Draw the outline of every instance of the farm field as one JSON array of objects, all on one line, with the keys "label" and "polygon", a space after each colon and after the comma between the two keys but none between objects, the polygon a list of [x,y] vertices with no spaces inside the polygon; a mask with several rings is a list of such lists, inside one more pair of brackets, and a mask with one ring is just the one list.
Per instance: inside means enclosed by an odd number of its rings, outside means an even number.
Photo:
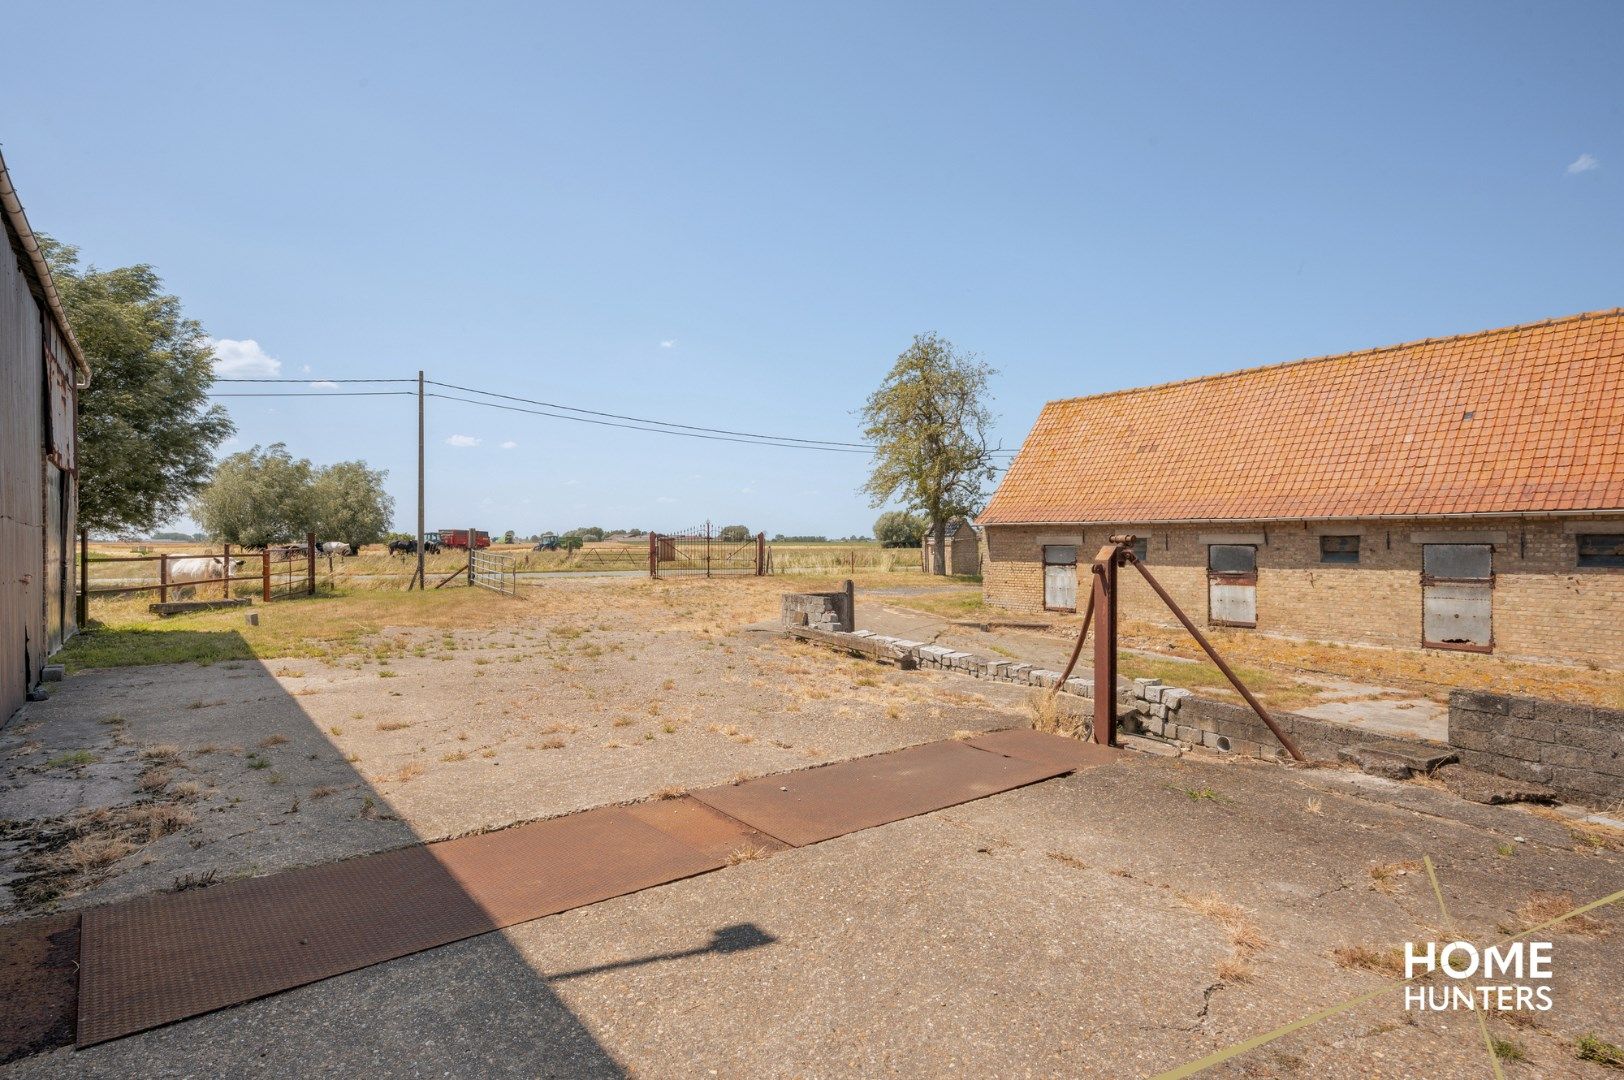
[{"label": "farm field", "polygon": [[[491,933],[86,1050],[55,1047],[0,1067],[0,1076],[44,1076],[432,1071],[445,1074],[627,1076],[681,1060],[697,1075],[835,1075],[976,1073],[1149,1075],[1392,982],[1392,954],[1437,914],[1418,860],[1433,858],[1463,934],[1485,940],[1616,888],[1624,866],[1624,835],[1551,810],[1476,806],[1427,785],[1391,783],[1336,768],[1301,770],[1194,754],[1175,759],[1126,754],[1105,766],[785,852],[746,852],[725,869]],[[232,609],[156,619],[139,599],[95,602],[96,629],[68,645],[69,677],[0,732],[0,928],[46,913],[195,888],[770,774],[789,787],[805,768],[1032,721],[1042,712],[1025,689],[943,672],[903,671],[790,640],[774,632],[781,591],[835,587],[842,574],[719,579],[551,576],[511,597],[456,585],[425,593],[363,587],[260,605],[258,627]],[[1484,1047],[1469,1017],[1407,1015],[1393,995],[1348,1010],[1243,1057],[1227,1075],[1376,1076],[1397,1060],[1443,1075],[1479,1075]],[[1600,909],[1555,936],[1563,967],[1558,1008],[1527,1027],[1496,1016],[1492,1031],[1547,1075],[1605,1075],[1578,1047],[1624,1041],[1614,1009],[1620,916]],[[857,574],[859,619],[948,600],[963,584],[880,570]],[[1132,915],[1079,921],[1080,909]],[[807,1032],[808,999],[825,1019]]]}]

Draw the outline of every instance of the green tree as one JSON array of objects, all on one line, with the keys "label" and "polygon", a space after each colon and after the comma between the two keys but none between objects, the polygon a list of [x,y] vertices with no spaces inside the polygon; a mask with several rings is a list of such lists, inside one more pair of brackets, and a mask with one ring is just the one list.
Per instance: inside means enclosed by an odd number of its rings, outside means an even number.
[{"label": "green tree", "polygon": [[393,521],[394,500],[382,487],[388,471],[369,469],[364,461],[346,461],[315,470],[307,495],[319,540],[340,540],[354,547],[381,542]]},{"label": "green tree", "polygon": [[191,504],[191,515],[212,537],[229,543],[253,547],[295,541],[317,525],[311,490],[314,470],[308,459],[294,459],[282,443],[262,449],[258,446],[226,457],[217,466],[212,479]]},{"label": "green tree", "polygon": [[502,543],[507,544],[511,544],[515,543],[515,531],[511,529],[504,531]]},{"label": "green tree", "polygon": [[565,534],[559,538],[558,545],[561,549],[571,552],[581,549],[584,544],[584,539],[577,533],[571,532]]},{"label": "green tree", "polygon": [[873,536],[884,547],[920,547],[928,525],[922,516],[904,511],[890,511],[881,515],[874,523]]},{"label": "green tree", "polygon": [[83,529],[121,535],[149,531],[180,513],[208,480],[215,447],[235,430],[226,412],[206,398],[213,380],[212,349],[199,322],[184,316],[179,298],[165,292],[154,267],[142,264],[106,270],[80,265],[78,249],[41,236],[40,241],[72,328],[90,363],[93,379],[79,400],[79,523]]},{"label": "green tree", "polygon": [[929,534],[937,538],[931,573],[946,574],[943,552],[946,522],[957,515],[972,516],[984,497],[983,486],[995,476],[985,434],[993,419],[987,405],[989,377],[997,373],[972,355],[958,353],[948,340],[929,333],[915,336],[912,345],[899,356],[879,388],[867,400],[864,407],[865,437],[877,447],[870,476],[863,488],[875,508],[897,499],[926,516]]},{"label": "green tree", "polygon": [[743,543],[752,539],[753,535],[745,525],[728,525],[721,528],[717,535],[717,539],[724,542],[737,543]]}]

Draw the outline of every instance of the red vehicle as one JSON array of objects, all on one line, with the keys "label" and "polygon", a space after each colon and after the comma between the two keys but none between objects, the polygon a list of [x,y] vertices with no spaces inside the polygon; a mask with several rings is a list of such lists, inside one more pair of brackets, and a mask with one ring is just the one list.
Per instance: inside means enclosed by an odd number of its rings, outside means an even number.
[{"label": "red vehicle", "polygon": [[[438,533],[439,542],[443,547],[467,550],[469,529],[440,529]],[[491,543],[490,535],[486,531],[476,530],[474,534],[476,548],[481,549],[490,547]]]}]

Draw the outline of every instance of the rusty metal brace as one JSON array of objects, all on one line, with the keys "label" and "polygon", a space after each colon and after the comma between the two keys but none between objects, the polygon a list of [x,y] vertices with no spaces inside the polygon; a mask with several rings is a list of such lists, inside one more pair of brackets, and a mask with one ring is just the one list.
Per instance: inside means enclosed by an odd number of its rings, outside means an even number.
[{"label": "rusty metal brace", "polygon": [[1132,551],[1134,535],[1114,535],[1098,553],[1091,568],[1092,586],[1079,638],[1055,692],[1069,678],[1079,660],[1091,620],[1095,622],[1094,677],[1094,742],[1116,746],[1116,734],[1117,568],[1131,563],[1296,762],[1306,760],[1304,755],[1175,601]]}]

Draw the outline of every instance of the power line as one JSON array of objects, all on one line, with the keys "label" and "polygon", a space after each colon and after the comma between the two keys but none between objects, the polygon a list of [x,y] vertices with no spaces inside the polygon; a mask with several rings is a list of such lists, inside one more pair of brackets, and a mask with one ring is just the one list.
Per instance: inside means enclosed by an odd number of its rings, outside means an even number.
[{"label": "power line", "polygon": [[416,379],[388,378],[345,379],[277,378],[251,378],[217,377],[212,381],[226,383],[264,383],[307,384],[318,388],[323,384],[358,383],[415,383]]},{"label": "power line", "polygon": [[252,391],[245,393],[215,393],[212,389],[208,395],[212,398],[417,398],[411,390],[340,390],[335,393],[284,393],[284,391],[268,390],[262,392]]},{"label": "power line", "polygon": [[[427,384],[470,394],[539,406],[546,411],[503,406],[493,402],[433,393],[428,396],[512,411],[626,429],[754,445],[872,454],[876,448],[868,443],[815,439],[748,432],[672,422],[588,409],[425,379]],[[322,391],[323,384],[387,384],[410,383],[416,379],[371,378],[362,379],[219,378],[215,382],[259,384],[302,384],[311,388],[304,392],[231,392],[211,393],[210,397],[333,397],[356,396],[412,396],[411,391]],[[991,455],[1014,455],[1016,451],[997,448],[987,451]],[[609,420],[590,420],[586,417],[603,417]]]},{"label": "power line", "polygon": [[769,439],[777,441],[868,449],[872,449],[871,444],[761,434],[656,420],[575,407],[434,381],[426,380],[429,384],[449,389],[533,405],[638,423],[757,439]]},{"label": "power line", "polygon": [[873,449],[851,448],[779,441],[767,436],[749,438],[645,426],[539,410],[437,393],[427,393],[428,397],[461,402],[494,409],[548,417],[622,429],[644,431],[712,441],[722,441],[749,445],[869,455],[873,453]]}]

